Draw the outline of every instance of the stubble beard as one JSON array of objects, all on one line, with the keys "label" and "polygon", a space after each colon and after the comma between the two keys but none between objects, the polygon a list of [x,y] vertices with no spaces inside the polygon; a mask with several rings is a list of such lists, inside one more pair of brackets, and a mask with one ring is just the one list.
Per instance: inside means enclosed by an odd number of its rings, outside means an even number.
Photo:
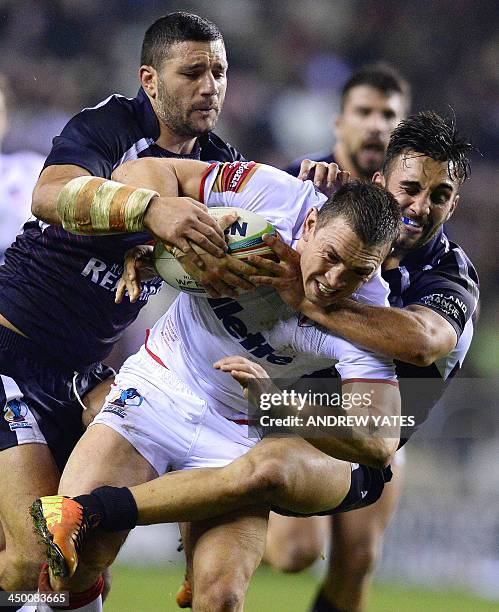
[{"label": "stubble beard", "polygon": [[160,80],[158,83],[158,91],[155,111],[160,121],[168,127],[171,131],[180,136],[188,138],[196,138],[202,136],[210,131],[214,127],[203,129],[198,128],[194,123],[182,115],[183,110],[179,107],[178,100],[174,97],[169,95],[165,84]]},{"label": "stubble beard", "polygon": [[358,155],[352,152],[350,155],[350,159],[351,163],[355,170],[356,174],[359,178],[363,180],[370,181],[375,173],[380,170],[380,167],[376,166],[371,167],[367,169],[359,165]]}]

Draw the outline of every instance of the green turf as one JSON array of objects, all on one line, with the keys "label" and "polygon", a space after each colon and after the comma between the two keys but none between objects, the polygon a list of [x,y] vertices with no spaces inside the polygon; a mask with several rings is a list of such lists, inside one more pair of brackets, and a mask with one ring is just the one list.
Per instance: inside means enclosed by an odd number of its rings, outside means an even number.
[{"label": "green turf", "polygon": [[[176,566],[159,568],[155,566],[149,568],[122,566],[113,568],[113,588],[106,606],[106,612],[164,612],[178,610],[175,604],[175,593],[182,580],[182,570]],[[479,599],[469,594],[455,591],[435,592],[418,589],[406,589],[396,586],[374,585],[369,612],[491,612],[499,610],[499,604]],[[283,575],[262,567],[256,574],[249,592],[245,612],[306,612],[317,584],[317,578],[308,573],[293,575]]]}]

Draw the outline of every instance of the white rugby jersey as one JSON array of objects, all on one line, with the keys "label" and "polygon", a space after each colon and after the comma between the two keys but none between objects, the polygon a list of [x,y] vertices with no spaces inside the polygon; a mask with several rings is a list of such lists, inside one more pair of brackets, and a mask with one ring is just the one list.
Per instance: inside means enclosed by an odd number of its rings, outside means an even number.
[{"label": "white rugby jersey", "polygon": [[[146,345],[148,352],[174,372],[197,393],[229,419],[248,410],[240,386],[229,374],[213,369],[213,363],[223,357],[238,354],[259,363],[271,377],[294,379],[334,364],[342,379],[395,379],[393,362],[354,345],[305,319],[284,303],[273,288],[264,287],[236,298],[202,298],[182,293],[151,330]],[[277,169],[252,162],[235,162],[223,164],[211,164],[202,182],[202,200],[209,206],[236,206],[260,214],[275,226],[283,240],[290,246],[299,238],[306,214],[312,206],[320,207],[326,199],[309,181],[303,182]],[[361,288],[355,298],[369,303],[387,306],[388,286],[379,273]]]}]

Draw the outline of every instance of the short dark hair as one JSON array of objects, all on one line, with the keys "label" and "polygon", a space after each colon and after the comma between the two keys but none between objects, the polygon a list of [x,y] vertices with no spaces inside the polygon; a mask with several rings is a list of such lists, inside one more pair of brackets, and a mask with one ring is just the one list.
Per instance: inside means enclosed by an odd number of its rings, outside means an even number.
[{"label": "short dark hair", "polygon": [[436,161],[447,162],[449,178],[463,182],[470,176],[470,164],[467,154],[475,150],[473,145],[457,133],[455,123],[455,118],[444,118],[432,111],[426,111],[415,114],[400,122],[398,126],[392,132],[381,172],[386,176],[389,174],[393,160],[403,153],[413,152],[418,155],[428,157]]},{"label": "short dark hair", "polygon": [[342,216],[352,230],[362,241],[365,246],[372,246],[384,244],[390,244],[398,237],[401,219],[400,209],[394,196],[382,187],[374,183],[358,180],[354,180],[343,185],[323,206],[319,211],[316,228],[318,229],[329,223],[332,219]]},{"label": "short dark hair", "polygon": [[145,33],[141,53],[141,65],[148,65],[159,69],[163,61],[167,56],[171,45],[179,42],[192,41],[208,42],[223,39],[222,33],[215,24],[197,15],[185,12],[176,12],[165,15],[154,22]]},{"label": "short dark hair", "polygon": [[399,93],[406,99],[406,108],[408,109],[410,105],[411,97],[410,85],[393,67],[385,63],[381,62],[371,65],[365,66],[353,73],[342,89],[341,98],[341,111],[343,111],[348,94],[352,88],[363,85],[366,85],[375,88],[387,96],[393,93]]}]

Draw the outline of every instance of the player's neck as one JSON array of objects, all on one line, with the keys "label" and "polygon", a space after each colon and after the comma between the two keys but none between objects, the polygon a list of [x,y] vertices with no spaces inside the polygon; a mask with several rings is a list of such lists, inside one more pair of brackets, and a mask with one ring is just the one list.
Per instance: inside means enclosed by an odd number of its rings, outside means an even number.
[{"label": "player's neck", "polygon": [[407,255],[408,251],[405,251],[394,249],[390,254],[385,260],[382,265],[383,270],[389,270],[394,269],[400,266],[401,260]]},{"label": "player's neck", "polygon": [[350,157],[346,151],[345,148],[341,142],[338,142],[335,147],[333,151],[333,156],[338,165],[341,170],[350,172],[351,179],[357,179],[359,178],[357,170],[353,164]]},{"label": "player's neck", "polygon": [[180,135],[174,132],[167,126],[160,121],[160,135],[156,142],[157,145],[173,153],[181,155],[190,154],[193,150],[196,143],[197,137],[189,138],[184,135]]},{"label": "player's neck", "polygon": [[356,166],[354,165],[350,156],[341,142],[338,142],[335,147],[333,151],[333,155],[340,169],[344,171],[349,171],[351,179],[359,179],[369,181],[373,178],[371,174],[367,175],[362,174]]}]

